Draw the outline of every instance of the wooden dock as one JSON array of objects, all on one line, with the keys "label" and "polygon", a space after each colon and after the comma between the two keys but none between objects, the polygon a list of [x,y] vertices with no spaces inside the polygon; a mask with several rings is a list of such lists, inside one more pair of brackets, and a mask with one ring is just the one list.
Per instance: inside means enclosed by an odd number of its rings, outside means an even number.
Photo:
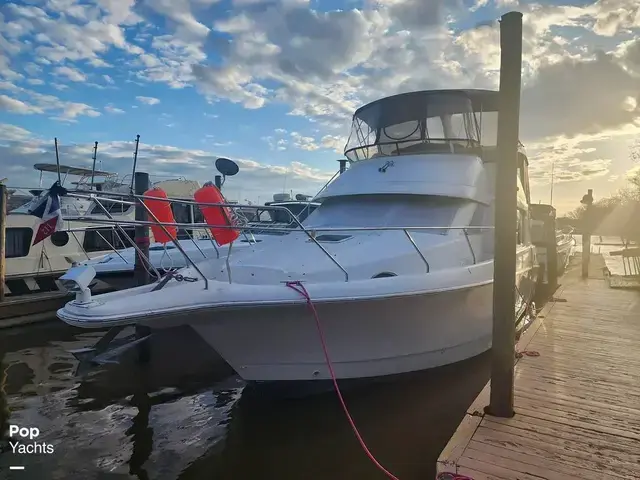
[{"label": "wooden dock", "polygon": [[468,476],[475,480],[490,479],[516,480],[640,479],[640,329],[640,292],[609,288],[602,272],[604,261],[600,255],[592,255],[589,278],[581,280],[579,263],[562,278],[563,284],[518,343],[517,351],[538,352],[539,356],[522,355],[515,366],[515,417],[508,419],[484,415],[484,408],[489,402],[489,383],[467,411],[460,425],[439,457],[437,473],[450,472]]}]

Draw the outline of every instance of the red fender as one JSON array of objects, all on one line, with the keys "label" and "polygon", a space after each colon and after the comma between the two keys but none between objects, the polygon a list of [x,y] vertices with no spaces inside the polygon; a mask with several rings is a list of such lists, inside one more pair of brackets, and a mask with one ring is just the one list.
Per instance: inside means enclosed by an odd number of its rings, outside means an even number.
[{"label": "red fender", "polygon": [[[160,223],[175,223],[175,219],[172,211],[170,202],[145,198],[142,200],[146,206],[155,216]],[[151,225],[154,241],[162,243],[166,243],[177,238],[177,226],[163,226],[169,234],[169,236],[160,225]],[[153,197],[161,199],[168,199],[167,194],[161,188],[155,187],[144,192],[144,197]],[[150,215],[149,221],[155,222]]]},{"label": "red fender", "polygon": [[[207,224],[218,226],[232,226],[233,211],[228,207],[216,206],[207,206],[202,204],[219,203],[227,203],[224,197],[218,188],[212,185],[208,185],[201,188],[194,193],[194,200],[198,203]],[[217,243],[221,246],[235,241],[240,236],[240,231],[226,228],[216,228],[212,226],[210,231]]]}]

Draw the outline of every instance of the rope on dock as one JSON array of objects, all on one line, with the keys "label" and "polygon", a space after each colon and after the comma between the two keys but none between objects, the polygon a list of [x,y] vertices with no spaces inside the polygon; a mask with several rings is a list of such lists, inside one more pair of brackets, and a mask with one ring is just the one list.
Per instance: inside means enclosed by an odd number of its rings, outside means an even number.
[{"label": "rope on dock", "polygon": [[[294,290],[304,297],[307,305],[314,317],[317,328],[324,353],[325,359],[335,390],[344,412],[350,424],[353,431],[365,453],[375,466],[391,480],[399,480],[398,478],[381,465],[368,448],[357,427],[349,411],[338,384],[337,380],[327,348],[323,330],[321,324],[318,313],[304,285],[299,281],[288,281],[285,285]],[[454,477],[453,480],[473,480],[463,477]]]},{"label": "rope on dock", "polygon": [[540,356],[540,353],[536,351],[522,350],[524,351],[516,351],[515,354],[516,358],[521,359],[524,355],[532,357],[536,357]]},{"label": "rope on dock", "polygon": [[441,472],[437,475],[436,480],[473,480],[472,478],[464,475],[460,475],[455,473],[449,472]]}]

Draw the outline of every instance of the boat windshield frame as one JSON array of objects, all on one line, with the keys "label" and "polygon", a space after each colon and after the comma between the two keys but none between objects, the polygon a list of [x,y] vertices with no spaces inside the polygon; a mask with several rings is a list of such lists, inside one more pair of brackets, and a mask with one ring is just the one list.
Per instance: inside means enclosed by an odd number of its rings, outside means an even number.
[{"label": "boat windshield frame", "polygon": [[[353,115],[351,132],[344,151],[345,156],[351,162],[377,157],[434,153],[459,153],[471,151],[478,152],[481,148],[482,128],[482,112],[498,111],[498,92],[487,90],[428,90],[401,94],[380,99],[359,108]],[[404,125],[406,129],[402,136],[390,134],[389,129],[396,127],[401,129]],[[433,135],[434,127],[440,131]],[[454,128],[459,132],[454,134]],[[454,127],[452,120],[456,120]]]}]

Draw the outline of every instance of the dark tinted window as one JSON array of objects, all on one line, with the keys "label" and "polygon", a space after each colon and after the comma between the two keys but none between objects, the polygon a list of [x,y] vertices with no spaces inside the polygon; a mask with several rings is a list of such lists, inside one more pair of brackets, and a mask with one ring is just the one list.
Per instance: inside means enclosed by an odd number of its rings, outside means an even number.
[{"label": "dark tinted window", "polygon": [[[108,251],[112,250],[110,244],[117,249],[132,248],[132,243],[127,240],[119,230],[106,228],[104,229],[96,229],[86,230],[83,243],[83,246],[86,252]],[[135,239],[135,228],[125,228],[125,230],[132,241]]]},{"label": "dark tinted window", "polygon": [[5,258],[14,258],[27,256],[30,248],[31,241],[33,234],[33,230],[30,228],[6,228],[6,243]]}]

